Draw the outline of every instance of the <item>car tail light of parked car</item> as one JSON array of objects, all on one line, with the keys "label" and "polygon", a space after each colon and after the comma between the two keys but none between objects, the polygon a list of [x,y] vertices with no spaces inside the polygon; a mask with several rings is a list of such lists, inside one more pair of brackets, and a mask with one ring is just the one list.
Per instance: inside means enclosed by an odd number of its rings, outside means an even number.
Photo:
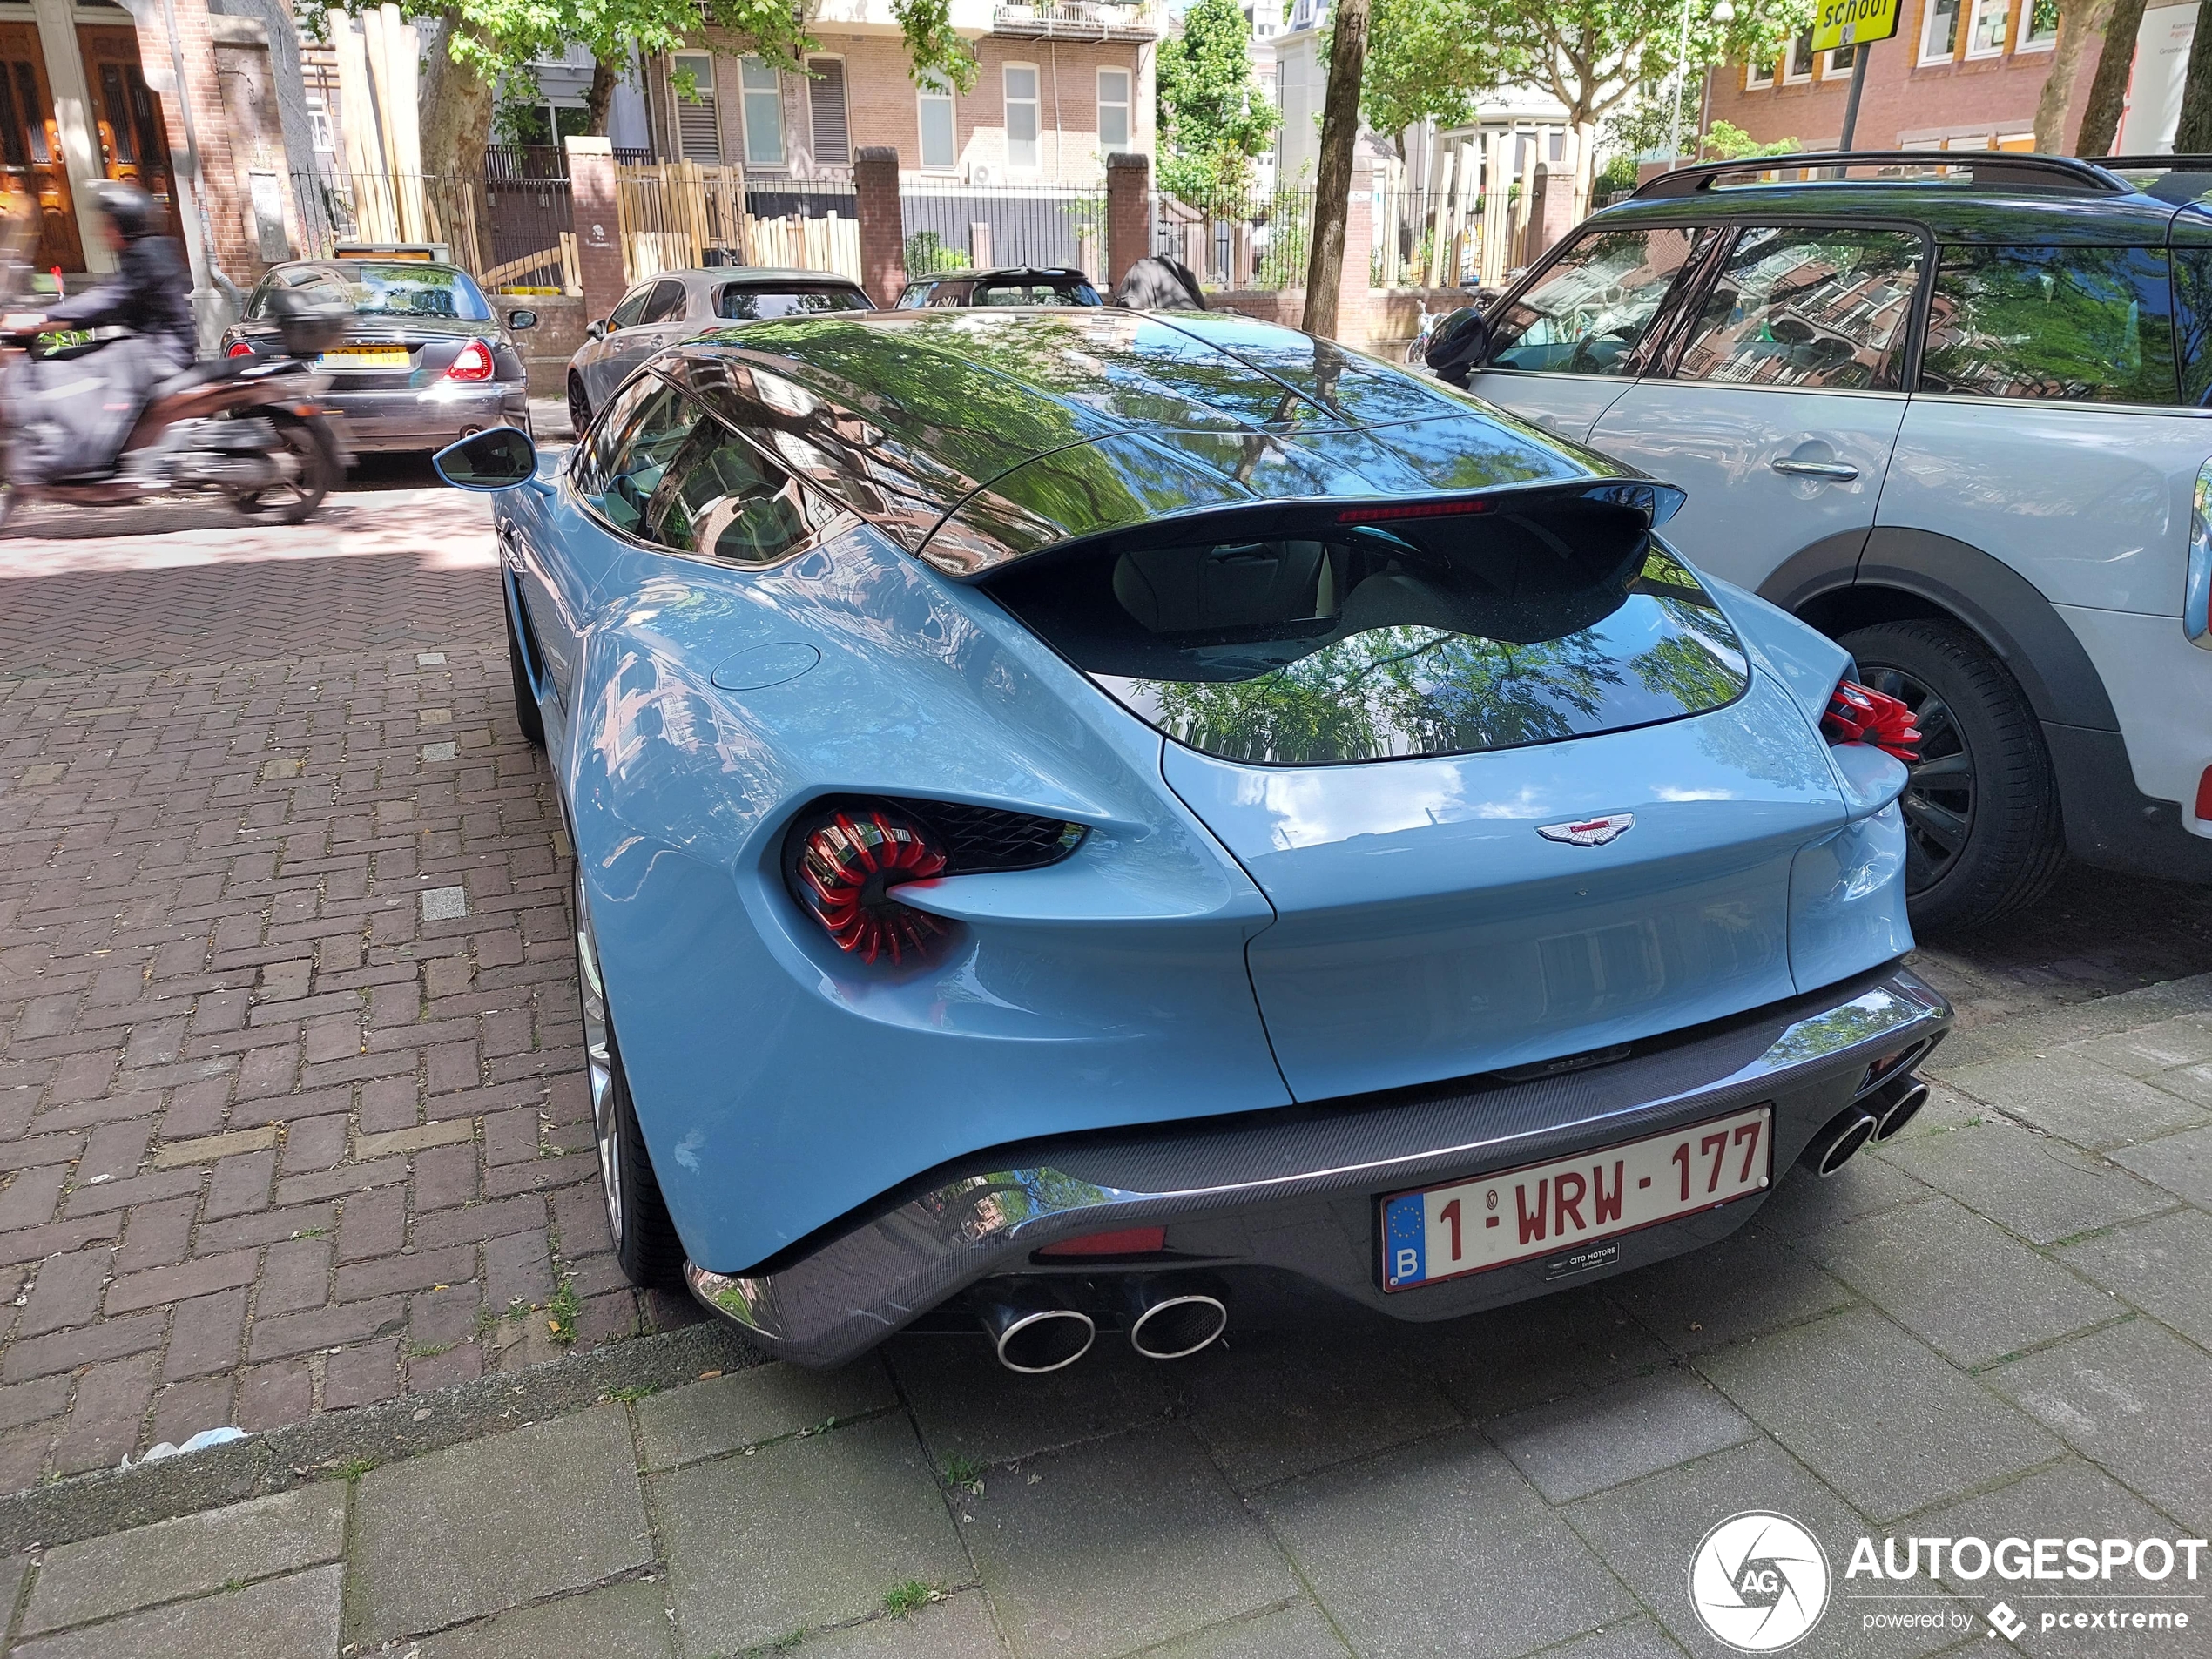
[{"label": "car tail light of parked car", "polygon": [[226,350],[226,357],[232,358],[253,355],[254,348],[249,342],[244,340],[234,341]]},{"label": "car tail light of parked car", "polygon": [[476,382],[489,381],[494,377],[496,367],[492,351],[482,340],[471,340],[464,345],[443,378],[455,381]]},{"label": "car tail light of parked car", "polygon": [[1921,734],[1913,723],[1913,712],[1904,701],[1845,679],[1836,686],[1822,720],[1822,731],[1832,744],[1866,743],[1908,763],[1919,760]]}]

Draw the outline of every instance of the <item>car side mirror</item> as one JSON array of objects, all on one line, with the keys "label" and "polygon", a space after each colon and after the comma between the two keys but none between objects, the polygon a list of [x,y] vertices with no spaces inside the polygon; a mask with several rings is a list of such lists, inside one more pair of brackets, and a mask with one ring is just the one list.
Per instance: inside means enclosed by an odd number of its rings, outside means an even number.
[{"label": "car side mirror", "polygon": [[534,328],[538,326],[539,319],[536,312],[527,309],[517,309],[508,314],[508,325],[510,329],[518,332]]},{"label": "car side mirror", "polygon": [[604,320],[592,320],[587,323],[585,331],[589,338],[595,341],[603,340],[608,333],[608,325]]},{"label": "car side mirror", "polygon": [[1427,366],[1447,382],[1465,388],[1472,372],[1487,360],[1493,338],[1491,327],[1482,311],[1471,306],[1456,309],[1437,322],[1432,330],[1424,354]]},{"label": "car side mirror", "polygon": [[536,451],[529,436],[516,428],[503,426],[482,430],[441,450],[432,458],[434,467],[444,482],[463,490],[498,493],[531,482],[536,471]]}]

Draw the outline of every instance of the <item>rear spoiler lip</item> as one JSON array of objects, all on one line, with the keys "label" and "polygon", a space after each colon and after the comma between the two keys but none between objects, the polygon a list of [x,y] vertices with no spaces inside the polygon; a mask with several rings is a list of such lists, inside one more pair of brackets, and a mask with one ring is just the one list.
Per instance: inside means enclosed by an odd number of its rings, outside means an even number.
[{"label": "rear spoiler lip", "polygon": [[[1402,496],[1359,495],[1279,498],[1207,504],[1178,509],[1151,519],[1039,547],[1023,555],[972,571],[948,571],[928,558],[927,538],[914,553],[945,579],[966,585],[984,585],[1001,573],[1157,529],[1184,531],[1214,522],[1227,529],[1258,520],[1288,520],[1307,526],[1340,522],[1352,528],[1359,522],[1340,520],[1337,515],[1379,507],[1450,508],[1464,502],[1470,513],[1554,502],[1594,502],[1625,507],[1642,513],[1649,529],[1667,523],[1687,501],[1687,492],[1642,475],[1593,475],[1572,480],[1547,479],[1460,491],[1439,491]],[[1406,515],[1413,520],[1451,514]]]}]

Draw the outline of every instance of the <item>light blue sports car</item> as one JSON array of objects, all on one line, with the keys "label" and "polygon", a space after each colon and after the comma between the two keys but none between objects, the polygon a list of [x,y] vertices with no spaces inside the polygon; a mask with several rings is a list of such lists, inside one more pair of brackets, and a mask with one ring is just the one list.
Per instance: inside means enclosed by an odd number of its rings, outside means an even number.
[{"label": "light blue sports car", "polygon": [[1857,686],[1844,651],[1764,603],[1701,575],[1656,534],[1680,494],[1433,382],[1299,334],[1225,314],[1012,310],[889,313],[751,325],[664,353],[628,381],[561,460],[502,428],[444,452],[448,480],[496,496],[519,719],[546,747],[576,848],[575,909],[591,1088],[609,1214],[624,1267],[641,1285],[677,1282],[782,1358],[835,1365],[916,1321],[981,1323],[1004,1364],[1033,1372],[1075,1362],[1104,1328],[1161,1359],[1204,1349],[1238,1309],[1323,1291],[1404,1319],[1433,1320],[1635,1268],[1729,1234],[1797,1163],[1830,1171],[1925,1098],[1912,1071],[1951,1023],[1945,1001],[1907,970],[1898,792],[1916,736],[1904,705]]}]

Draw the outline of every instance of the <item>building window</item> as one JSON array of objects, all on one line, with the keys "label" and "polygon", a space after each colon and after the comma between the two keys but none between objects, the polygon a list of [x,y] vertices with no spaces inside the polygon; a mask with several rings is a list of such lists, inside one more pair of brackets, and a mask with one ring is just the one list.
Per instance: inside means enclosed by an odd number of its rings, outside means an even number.
[{"label": "building window", "polygon": [[1959,21],[1959,0],[1927,0],[1919,56],[1920,64],[1947,62],[1956,56]]},{"label": "building window", "polygon": [[813,159],[819,164],[849,165],[851,157],[843,59],[835,57],[812,57],[806,63],[811,75],[807,84]]},{"label": "building window", "polygon": [[320,97],[310,98],[308,107],[309,127],[312,149],[318,152],[334,153],[337,147],[329,111]]},{"label": "building window", "polygon": [[2010,0],[1974,0],[1965,55],[1969,58],[1980,58],[1999,56],[2004,51],[2010,30]]},{"label": "building window", "polygon": [[1810,30],[1797,35],[1791,43],[1785,61],[1784,81],[1788,84],[1804,84],[1812,78],[1815,58]]},{"label": "building window", "polygon": [[718,105],[713,75],[713,61],[711,55],[680,53],[671,57],[671,87],[675,110],[678,152],[683,159],[719,165],[722,156]]},{"label": "building window", "polygon": [[921,168],[927,170],[950,170],[956,165],[955,108],[954,90],[950,83],[935,71],[925,73],[917,88]]},{"label": "building window", "polygon": [[784,165],[785,152],[779,77],[775,68],[759,57],[745,57],[740,62],[740,81],[746,165],[770,167]]},{"label": "building window", "polygon": [[1772,88],[1776,80],[1776,64],[1771,59],[1750,64],[1745,67],[1745,90],[1760,90]]},{"label": "building window", "polygon": [[1101,152],[1109,153],[1128,149],[1130,140],[1130,72],[1125,69],[1101,69],[1097,76],[1097,130]]},{"label": "building window", "polygon": [[1038,71],[1035,65],[1008,64],[1003,71],[1007,158],[1009,170],[1035,170],[1039,165],[1039,124]]},{"label": "building window", "polygon": [[2015,50],[2021,51],[2047,50],[2054,45],[2058,28],[2060,10],[2058,0],[2027,0],[2020,28],[2020,36]]},{"label": "building window", "polygon": [[1858,47],[1854,44],[1834,48],[1826,54],[1826,62],[1822,72],[1824,79],[1848,77],[1855,68]]}]

